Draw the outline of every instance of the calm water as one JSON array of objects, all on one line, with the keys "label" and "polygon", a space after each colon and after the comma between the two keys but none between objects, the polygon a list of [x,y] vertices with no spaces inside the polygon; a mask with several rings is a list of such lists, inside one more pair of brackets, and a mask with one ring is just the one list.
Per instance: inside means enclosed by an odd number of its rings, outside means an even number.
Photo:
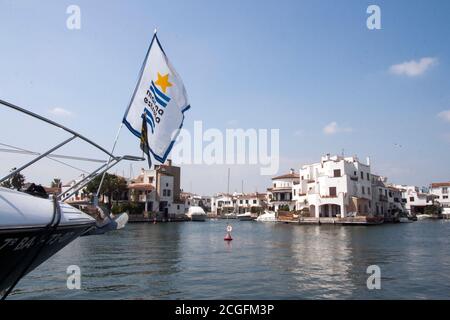
[{"label": "calm water", "polygon": [[[223,241],[226,221],[157,224],[129,224],[124,230],[104,235],[80,238],[64,249],[21,281],[10,299],[314,299],[359,299],[450,298],[450,222],[440,221],[425,221],[412,223],[366,227],[318,226],[305,226],[233,221],[233,240],[230,245]],[[82,290],[68,290],[66,286],[66,268],[70,265],[79,265],[82,272]],[[381,267],[381,290],[368,290],[366,286],[366,267],[375,264]]]}]

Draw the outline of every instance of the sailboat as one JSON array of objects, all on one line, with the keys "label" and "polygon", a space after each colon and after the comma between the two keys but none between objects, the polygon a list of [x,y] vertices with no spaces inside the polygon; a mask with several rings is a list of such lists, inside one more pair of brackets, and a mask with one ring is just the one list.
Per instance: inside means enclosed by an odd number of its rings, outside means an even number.
[{"label": "sailboat", "polygon": [[[183,125],[185,114],[190,108],[185,88],[181,79],[169,61],[157,37],[156,29],[141,68],[139,79],[116,136],[112,150],[109,152],[97,144],[78,133],[60,124],[1,99],[0,104],[63,130],[72,136],[43,153],[37,155],[34,159],[14,170],[0,179],[0,183],[4,182],[45,157],[52,158],[54,151],[76,139],[80,139],[106,154],[109,159],[69,189],[51,199],[43,192],[27,193],[0,188],[0,292],[5,291],[4,300],[21,278],[82,234],[98,234],[125,225],[127,218],[104,220],[100,225],[96,224],[96,220],[74,207],[63,202],[98,176],[103,174],[102,181],[106,172],[123,160],[136,161],[146,160],[142,157],[126,156],[114,156],[114,151],[121,128],[125,125],[140,141],[141,149],[147,156],[149,166],[151,166],[151,155],[159,162],[164,163]],[[99,186],[94,202],[98,197],[100,190]]]},{"label": "sailboat", "polygon": [[[112,160],[104,163],[71,188],[60,194],[51,198],[43,192],[30,190],[26,192],[0,187],[0,293],[4,292],[3,299],[7,296],[18,282],[22,278],[60,250],[77,238],[85,234],[98,234],[97,230],[98,224],[94,218],[70,205],[63,202],[68,198],[84,187],[96,177],[116,165],[123,160],[140,161],[145,159],[132,156],[115,156],[97,144],[78,133],[60,124],[8,102],[0,100],[1,105],[22,113],[70,133],[71,137],[67,139],[43,153],[37,155],[34,159],[14,170],[0,179],[1,183],[46,157],[51,158],[55,156],[53,152],[72,141],[76,139],[80,139],[110,156]],[[119,226],[123,226],[124,221],[115,221],[116,228],[109,226],[110,230],[115,229]]]}]

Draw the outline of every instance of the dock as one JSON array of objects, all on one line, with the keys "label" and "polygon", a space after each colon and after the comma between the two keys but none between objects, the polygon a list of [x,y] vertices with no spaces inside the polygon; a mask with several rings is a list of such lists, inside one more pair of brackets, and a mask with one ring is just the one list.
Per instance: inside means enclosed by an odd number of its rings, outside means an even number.
[{"label": "dock", "polygon": [[384,219],[380,217],[363,216],[342,218],[338,217],[300,217],[294,214],[290,213],[288,214],[284,214],[278,215],[277,222],[284,223],[288,223],[304,225],[319,225],[323,224],[344,225],[378,225],[383,223]]}]

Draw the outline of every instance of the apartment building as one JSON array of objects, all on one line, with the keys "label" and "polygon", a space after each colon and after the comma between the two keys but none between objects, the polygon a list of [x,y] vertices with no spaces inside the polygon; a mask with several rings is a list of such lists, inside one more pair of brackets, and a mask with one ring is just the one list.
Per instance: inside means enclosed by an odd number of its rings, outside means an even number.
[{"label": "apartment building", "polygon": [[317,163],[304,165],[299,169],[299,182],[293,184],[292,188],[293,200],[295,204],[295,209],[308,212],[309,216],[317,218],[324,217],[338,217],[343,218],[351,216],[362,215],[366,216],[372,213],[373,206],[372,199],[372,178],[369,159],[364,163],[360,162],[357,157],[331,156],[328,154],[321,157],[321,161]]}]

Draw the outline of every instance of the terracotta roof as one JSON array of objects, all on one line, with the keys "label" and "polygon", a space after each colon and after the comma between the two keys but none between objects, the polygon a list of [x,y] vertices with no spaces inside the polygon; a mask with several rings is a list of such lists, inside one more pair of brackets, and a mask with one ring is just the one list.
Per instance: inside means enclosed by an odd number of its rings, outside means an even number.
[{"label": "terracotta roof", "polygon": [[49,194],[56,194],[61,192],[61,189],[58,187],[44,187],[45,191]]},{"label": "terracotta roof", "polygon": [[274,177],[273,176],[272,180],[289,179],[299,179],[299,174],[293,173],[288,173],[290,174],[285,174],[280,176]]},{"label": "terracotta roof", "polygon": [[154,190],[155,188],[154,186],[148,183],[132,183],[128,185],[128,189],[142,190],[149,191]]},{"label": "terracotta roof", "polygon": [[445,187],[450,187],[450,182],[442,182],[440,183],[432,183],[431,186],[432,188]]}]

